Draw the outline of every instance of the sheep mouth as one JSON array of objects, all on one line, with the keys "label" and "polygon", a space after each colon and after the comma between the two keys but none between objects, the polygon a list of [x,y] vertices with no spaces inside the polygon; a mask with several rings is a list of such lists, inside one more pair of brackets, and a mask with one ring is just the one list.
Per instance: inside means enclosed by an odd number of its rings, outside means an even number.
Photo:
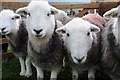
[{"label": "sheep mouth", "polygon": [[45,37],[45,33],[44,35],[34,35],[38,38],[44,38]]},{"label": "sheep mouth", "polygon": [[4,31],[4,32],[1,33],[3,34],[8,34],[8,31]]}]

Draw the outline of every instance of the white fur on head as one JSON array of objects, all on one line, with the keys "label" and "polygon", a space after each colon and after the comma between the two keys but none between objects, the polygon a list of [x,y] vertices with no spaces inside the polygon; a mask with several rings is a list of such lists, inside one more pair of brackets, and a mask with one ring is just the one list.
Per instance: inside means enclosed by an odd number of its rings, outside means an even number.
[{"label": "white fur on head", "polygon": [[66,24],[70,19],[70,17],[66,15],[68,14],[64,12],[65,11],[59,10],[59,12],[56,16],[55,14],[55,19],[60,21],[64,24]]},{"label": "white fur on head", "polygon": [[21,19],[20,15],[16,14],[11,10],[7,10],[9,9],[5,10],[2,10],[0,13],[0,20],[1,18],[0,23],[0,29],[2,34],[5,35],[9,34],[10,33],[16,32],[18,28],[19,22],[20,17]]},{"label": "white fur on head", "polygon": [[119,28],[118,24],[119,26],[118,19],[117,18],[113,19],[114,23],[112,27],[113,35],[114,33],[117,43],[119,42],[120,43],[118,40],[120,39],[119,32]]},{"label": "white fur on head", "polygon": [[22,12],[26,12],[28,14],[26,22],[27,22],[27,27],[29,35],[39,38],[42,38],[46,36],[51,37],[52,34],[54,30],[55,25],[54,14],[55,16],[58,12],[59,11],[55,8],[49,5],[48,2],[44,1],[38,1],[34,0],[36,1],[31,1],[29,5],[27,7],[21,8],[16,11],[17,13]]},{"label": "white fur on head", "polygon": [[62,34],[63,36],[64,41],[65,45],[70,52],[71,54],[71,56],[74,62],[78,64],[80,63],[84,63],[86,60],[88,51],[91,49],[92,43],[94,41],[93,38],[93,33],[94,35],[100,31],[99,27],[96,26],[80,18],[76,18],[72,20],[66,24],[66,25],[62,27],[57,29],[56,31],[58,34]]},{"label": "white fur on head", "polygon": [[27,7],[22,7],[24,8],[20,8],[16,10],[16,13],[19,14],[20,12],[24,12],[22,13],[27,12]]},{"label": "white fur on head", "polygon": [[114,8],[106,12],[103,16],[105,17],[109,17],[113,15],[113,16],[117,14],[118,14],[118,7],[116,8]]}]

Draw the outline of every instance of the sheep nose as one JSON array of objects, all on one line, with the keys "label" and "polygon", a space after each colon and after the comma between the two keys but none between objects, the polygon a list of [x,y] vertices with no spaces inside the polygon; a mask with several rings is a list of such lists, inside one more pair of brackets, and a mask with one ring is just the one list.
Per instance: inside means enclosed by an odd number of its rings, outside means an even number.
[{"label": "sheep nose", "polygon": [[42,30],[43,32],[43,29],[37,30],[34,29],[34,30],[38,35]]},{"label": "sheep nose", "polygon": [[74,58],[80,63],[84,58],[83,56],[81,59],[77,59],[76,57]]},{"label": "sheep nose", "polygon": [[7,28],[5,27],[1,29],[2,32]]}]

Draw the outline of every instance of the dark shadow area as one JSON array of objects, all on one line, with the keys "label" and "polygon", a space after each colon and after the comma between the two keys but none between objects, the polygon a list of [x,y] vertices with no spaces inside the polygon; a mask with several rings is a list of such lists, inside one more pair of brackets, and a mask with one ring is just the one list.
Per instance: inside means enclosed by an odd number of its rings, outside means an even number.
[{"label": "dark shadow area", "polygon": [[[33,72],[33,75],[29,78],[21,77],[19,76],[20,68],[19,62],[17,58],[13,57],[9,59],[8,60],[7,62],[3,62],[2,65],[2,80],[37,80],[36,77],[36,71],[34,67],[32,65],[33,70],[32,68]],[[58,80],[72,80],[72,75],[71,77],[72,73],[71,68],[69,66],[65,66],[67,67],[63,68],[58,76]],[[112,80],[103,72],[101,72],[103,71],[99,69],[98,71],[97,69],[96,76],[95,80]],[[87,73],[89,72],[85,71],[82,71],[84,72],[79,72],[79,79],[77,80],[88,80],[87,77]],[[45,71],[44,75],[45,73],[45,79],[43,80],[49,80],[50,76],[50,71]]]}]

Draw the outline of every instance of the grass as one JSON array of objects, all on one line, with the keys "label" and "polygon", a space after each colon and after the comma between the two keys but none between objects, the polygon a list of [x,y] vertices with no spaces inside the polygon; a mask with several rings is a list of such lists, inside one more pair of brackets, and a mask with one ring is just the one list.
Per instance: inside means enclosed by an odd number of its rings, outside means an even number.
[{"label": "grass", "polygon": [[8,45],[7,52],[11,52],[11,48],[10,45]]},{"label": "grass", "polygon": [[[17,58],[13,57],[7,60],[7,61],[2,63],[2,80],[36,80],[36,72],[34,67],[32,67],[33,69],[33,75],[29,78],[21,77],[19,76],[20,68],[19,62]],[[71,80],[72,76],[71,78],[72,72],[71,74],[71,70],[68,66],[63,69],[62,70],[58,76],[58,80]],[[110,80],[104,73],[99,70],[98,69],[96,76],[96,80]],[[87,77],[87,71],[83,72],[79,72],[79,80],[88,80]],[[49,71],[45,71],[45,80],[49,80],[50,74],[50,72]]]},{"label": "grass", "polygon": [[2,63],[2,80],[34,80],[32,79],[36,77],[33,76],[32,77],[27,79],[28,78],[22,77],[19,76],[20,68],[19,62],[17,58],[13,57],[14,58],[9,59],[5,62]]}]

